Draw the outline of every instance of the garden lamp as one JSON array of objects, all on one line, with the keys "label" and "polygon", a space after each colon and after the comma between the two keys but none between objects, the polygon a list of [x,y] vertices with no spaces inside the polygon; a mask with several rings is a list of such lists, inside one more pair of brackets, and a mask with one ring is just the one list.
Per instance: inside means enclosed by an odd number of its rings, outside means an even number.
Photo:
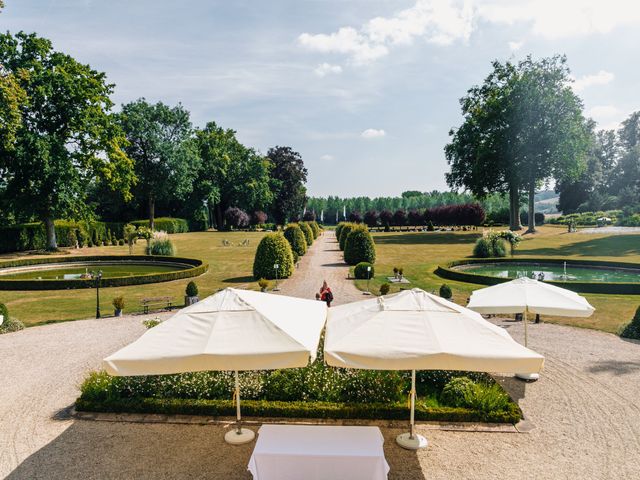
[{"label": "garden lamp", "polygon": [[275,276],[275,289],[274,287],[273,291],[279,291],[278,284],[278,274],[279,264],[277,263],[274,264]]}]

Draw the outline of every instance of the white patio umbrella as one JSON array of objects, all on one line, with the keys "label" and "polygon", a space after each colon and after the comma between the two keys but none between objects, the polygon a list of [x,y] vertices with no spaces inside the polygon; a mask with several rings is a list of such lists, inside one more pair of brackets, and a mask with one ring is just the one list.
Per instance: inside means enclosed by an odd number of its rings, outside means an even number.
[{"label": "white patio umbrella", "polygon": [[235,370],[235,391],[237,422],[236,428],[225,435],[225,440],[234,444],[247,443],[255,437],[254,431],[241,427],[240,398],[238,371],[303,367],[315,359],[320,336],[325,323],[327,308],[323,302],[237,289],[227,288],[179,312],[161,324],[149,330],[137,340],[104,359],[104,367],[109,374],[123,376],[169,374],[216,370]]},{"label": "white patio umbrella", "polygon": [[[536,314],[575,317],[590,317],[595,310],[585,298],[572,291],[533,279],[523,277],[511,281],[474,291],[467,306],[470,309],[482,314],[523,314],[525,346],[528,345],[527,313]],[[527,380],[536,380],[539,376],[535,372],[517,373],[518,377]]]},{"label": "white patio umbrella", "polygon": [[412,385],[410,395],[410,432],[399,435],[396,440],[400,446],[410,449],[424,448],[428,444],[425,438],[414,433],[415,386],[415,370],[455,370],[512,373],[520,371],[538,372],[543,366],[544,358],[514,341],[505,330],[485,320],[477,313],[419,289],[414,289],[401,292],[393,296],[370,299],[331,308],[328,316],[325,339],[324,356],[328,365],[338,367],[381,370],[412,370]]}]

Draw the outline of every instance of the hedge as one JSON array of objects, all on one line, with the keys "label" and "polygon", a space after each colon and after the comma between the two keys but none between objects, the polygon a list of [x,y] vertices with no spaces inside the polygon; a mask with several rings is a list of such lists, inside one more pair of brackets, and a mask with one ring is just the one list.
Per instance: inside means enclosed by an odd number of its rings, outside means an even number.
[{"label": "hedge", "polygon": [[298,224],[294,223],[291,223],[285,226],[284,232],[284,236],[289,243],[293,252],[299,256],[305,255],[307,250],[307,242],[304,234],[302,230]]},{"label": "hedge", "polygon": [[[354,269],[354,275],[356,279],[369,279],[374,278],[375,274],[375,269],[373,265],[368,262],[364,261],[357,264]],[[371,271],[368,270],[368,267],[371,267]]]},{"label": "hedge", "polygon": [[[100,287],[118,287],[171,281],[198,276],[208,271],[208,264],[198,259],[175,257],[128,255],[114,255],[112,256],[50,257],[34,259],[21,259],[4,262],[0,262],[0,268],[59,263],[98,262],[102,261],[109,262],[117,261],[134,262],[168,262],[174,264],[186,264],[192,267],[181,270],[123,277],[101,278]],[[95,281],[91,279],[75,279],[71,280],[49,279],[38,280],[32,279],[4,279],[0,277],[0,290],[56,290],[90,288],[95,287]]]},{"label": "hedge", "polygon": [[315,238],[314,234],[311,228],[307,222],[301,222],[298,224],[302,231],[304,235],[307,245],[307,246],[311,246],[312,245]]},{"label": "hedge", "polygon": [[315,221],[308,221],[310,222],[306,222],[310,227],[312,231],[314,239],[316,239],[319,237],[320,233],[320,229],[318,223]]},{"label": "hedge", "polygon": [[375,263],[376,257],[375,243],[366,226],[358,226],[351,231],[348,235],[345,243],[344,254],[344,259],[347,264],[351,265],[355,265],[361,262]]},{"label": "hedge", "polygon": [[339,248],[344,251],[346,243],[347,238],[352,229],[357,225],[353,223],[345,223],[340,230],[339,237],[338,236],[339,242]]},{"label": "hedge", "polygon": [[[520,259],[502,258],[493,258],[489,259],[469,259],[452,262],[443,266],[439,265],[434,272],[442,278],[463,282],[484,285],[495,285],[513,280],[512,278],[502,278],[468,272],[452,268],[461,265],[483,263],[500,263],[513,262],[531,264],[555,264],[562,265],[565,261],[568,266],[580,266],[610,268],[622,268],[640,270],[640,264],[621,262],[607,262],[603,261],[556,258],[524,258]],[[546,281],[544,282],[579,293],[623,294],[640,295],[640,283],[614,282],[605,283],[601,282],[559,281]]]},{"label": "hedge", "polygon": [[[335,419],[365,419],[408,420],[409,412],[406,402],[389,404],[383,403],[346,403],[290,401],[242,400],[242,417],[269,417]],[[214,400],[136,397],[130,398],[111,398],[100,401],[85,399],[81,397],[76,400],[76,410],[98,412],[176,414],[211,416],[235,416],[236,412],[235,403],[231,400]],[[493,412],[483,412],[466,408],[444,407],[426,407],[418,403],[415,407],[415,419],[421,421],[466,422],[517,423],[523,417],[519,408],[515,403],[509,403],[507,411]]]},{"label": "hedge", "polygon": [[[189,231],[188,221],[180,218],[164,217],[154,218],[154,229],[157,231],[164,231],[170,234],[177,233],[185,233]],[[138,220],[130,222],[128,222],[138,227],[143,226],[149,227],[149,220]]]},{"label": "hedge", "polygon": [[288,278],[293,272],[294,261],[291,247],[289,243],[282,233],[268,233],[263,237],[258,246],[255,255],[253,267],[254,278],[258,280],[262,278],[267,279],[275,279],[274,263],[279,265],[278,274],[278,278]]}]

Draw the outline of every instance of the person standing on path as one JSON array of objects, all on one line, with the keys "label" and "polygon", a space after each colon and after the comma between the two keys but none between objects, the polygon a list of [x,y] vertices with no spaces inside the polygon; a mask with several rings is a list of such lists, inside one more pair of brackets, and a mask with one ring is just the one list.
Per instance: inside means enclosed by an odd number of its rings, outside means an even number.
[{"label": "person standing on path", "polygon": [[325,302],[326,302],[328,308],[329,306],[330,308],[332,300],[334,299],[333,294],[325,279],[320,290],[320,299]]}]

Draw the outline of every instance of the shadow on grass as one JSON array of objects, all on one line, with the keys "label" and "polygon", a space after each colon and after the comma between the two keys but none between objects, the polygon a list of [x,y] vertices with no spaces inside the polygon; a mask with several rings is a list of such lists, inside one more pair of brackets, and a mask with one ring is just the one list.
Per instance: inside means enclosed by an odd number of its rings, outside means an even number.
[{"label": "shadow on grass", "polygon": [[253,276],[239,276],[241,277],[236,277],[228,278],[223,280],[223,283],[231,283],[236,284],[249,283],[254,281],[254,280]]},{"label": "shadow on grass", "polygon": [[406,244],[410,245],[415,244],[473,244],[482,235],[479,233],[464,234],[446,233],[438,233],[428,232],[430,233],[398,234],[390,235],[374,236],[374,240],[376,244]]},{"label": "shadow on grass", "polygon": [[617,235],[594,239],[589,239],[555,247],[525,248],[528,242],[524,242],[521,247],[516,250],[518,255],[529,255],[542,256],[546,255],[555,256],[569,256],[573,255],[592,256],[612,256],[619,257],[633,255],[640,255],[640,235]]}]

